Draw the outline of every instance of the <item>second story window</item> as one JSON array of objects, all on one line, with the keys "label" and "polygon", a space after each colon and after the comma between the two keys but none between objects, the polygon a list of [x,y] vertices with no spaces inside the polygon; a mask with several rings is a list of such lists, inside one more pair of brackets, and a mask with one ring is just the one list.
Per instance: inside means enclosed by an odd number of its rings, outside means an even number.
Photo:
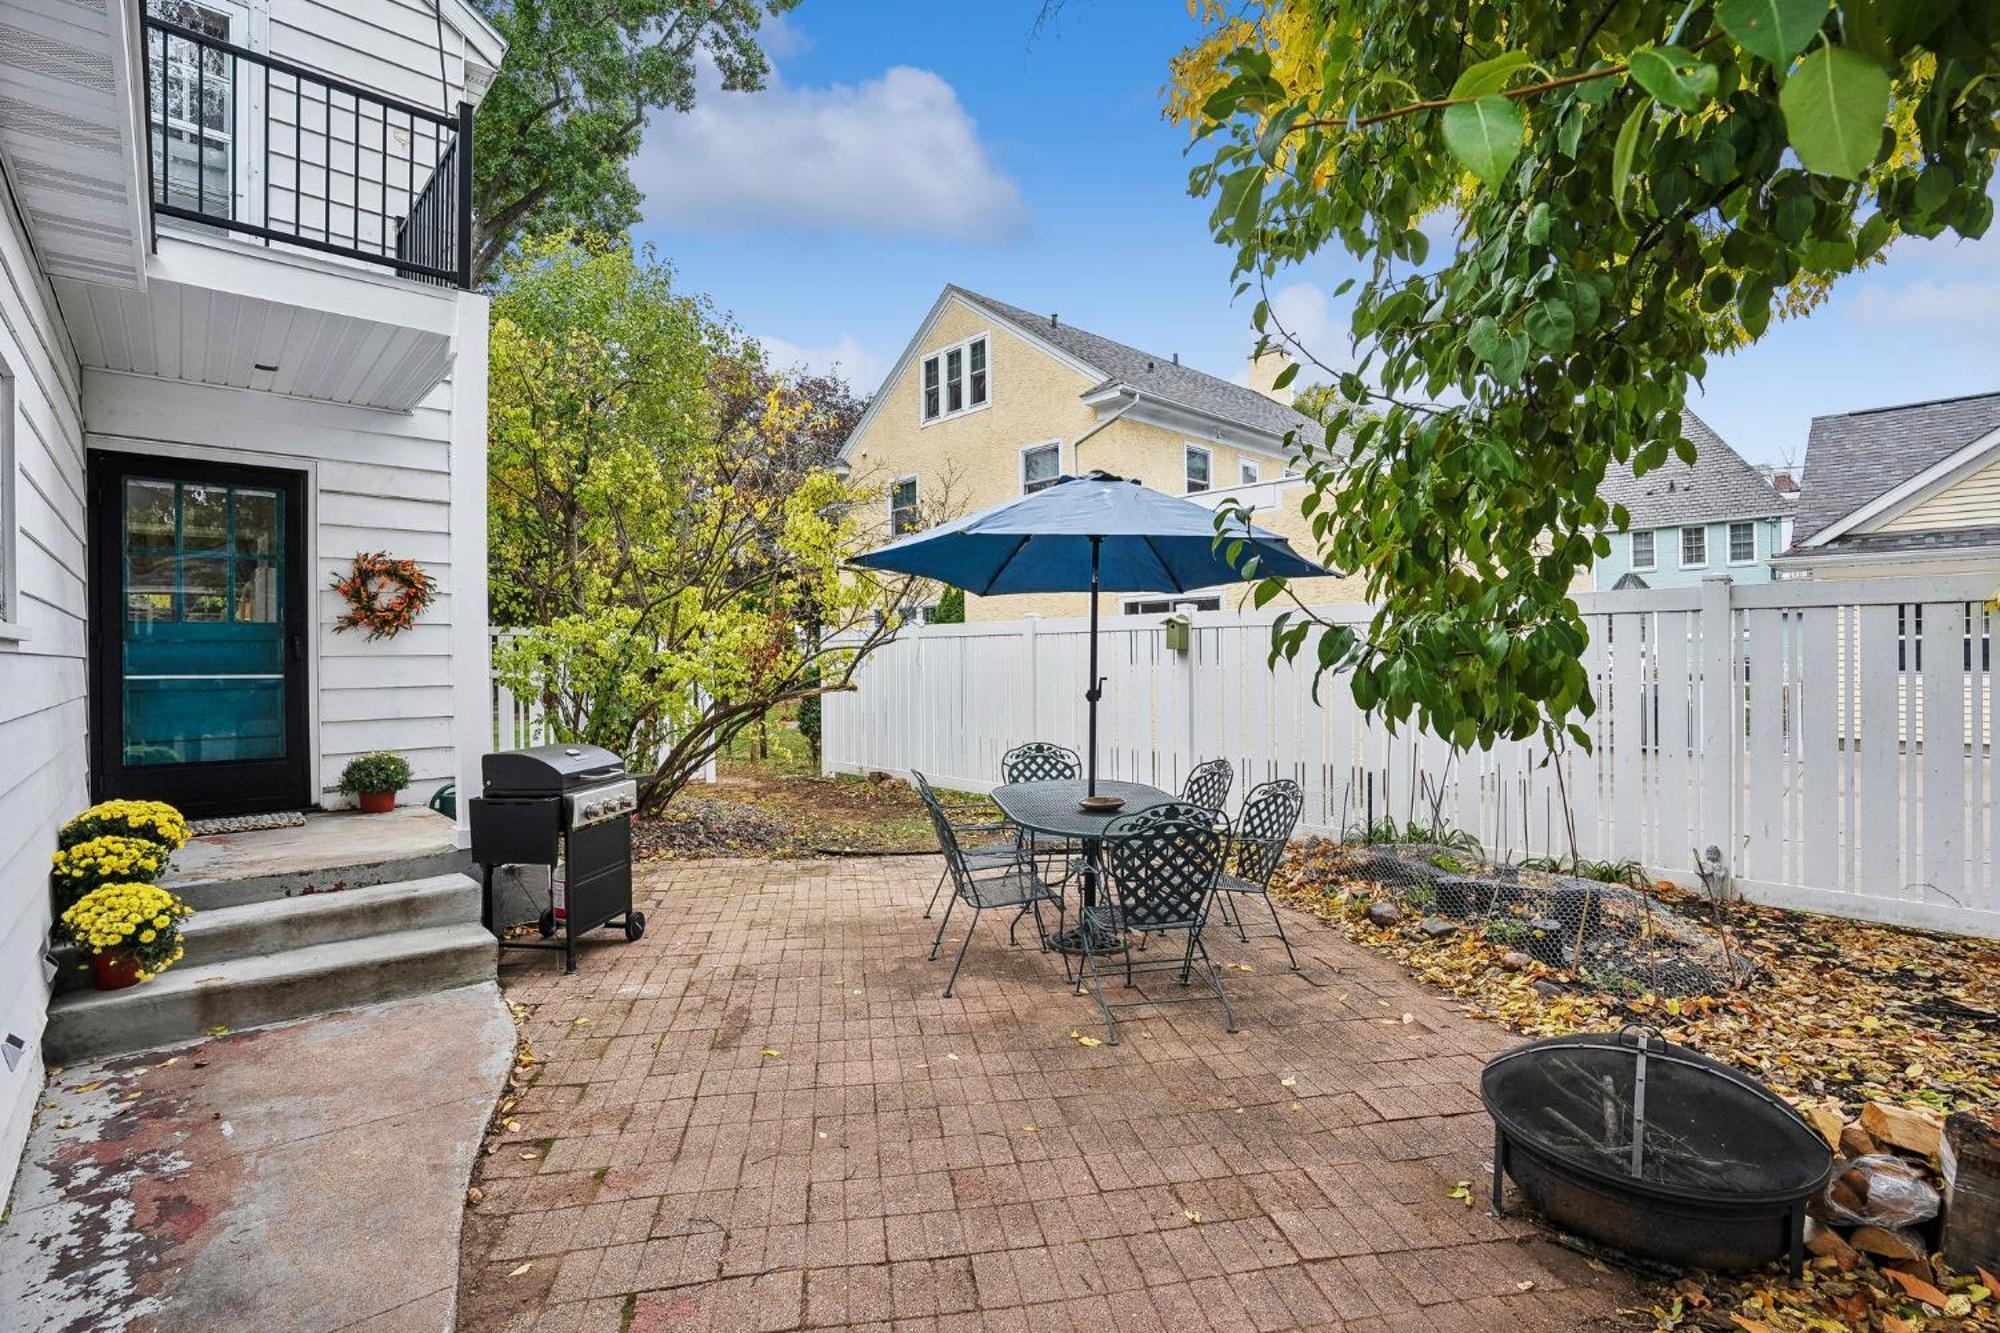
[{"label": "second story window", "polygon": [[918,510],[918,481],[914,476],[896,480],[891,486],[889,495],[890,529],[892,535],[899,535],[916,530],[919,525]]},{"label": "second story window", "polygon": [[922,365],[922,420],[926,423],[983,407],[990,401],[990,379],[987,336],[980,335],[965,342],[943,349],[924,358]]},{"label": "second story window", "polygon": [[1655,569],[1656,559],[1655,533],[1650,529],[1630,532],[1631,552],[1631,568],[1635,571],[1643,571]]},{"label": "second story window", "polygon": [[1707,531],[1705,525],[1694,527],[1685,527],[1680,530],[1680,563],[1682,567],[1695,567],[1705,565],[1707,561],[1706,543]]},{"label": "second story window", "polygon": [[1748,563],[1755,560],[1755,528],[1752,522],[1733,522],[1728,527],[1729,559],[1731,563]]},{"label": "second story window", "polygon": [[1239,460],[1239,484],[1257,484],[1261,479],[1260,465],[1256,461],[1248,460]]},{"label": "second story window", "polygon": [[1201,446],[1189,444],[1185,448],[1185,492],[1191,494],[1209,490],[1211,485],[1211,451]]},{"label": "second story window", "polygon": [[1061,475],[1060,445],[1057,441],[1026,448],[1022,453],[1022,493],[1028,494],[1041,490],[1055,483]]}]

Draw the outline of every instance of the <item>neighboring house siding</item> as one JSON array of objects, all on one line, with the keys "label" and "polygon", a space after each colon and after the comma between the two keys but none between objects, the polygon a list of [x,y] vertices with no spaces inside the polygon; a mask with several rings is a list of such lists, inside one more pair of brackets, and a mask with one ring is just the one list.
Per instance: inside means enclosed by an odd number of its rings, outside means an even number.
[{"label": "neighboring house siding", "polygon": [[[889,486],[901,477],[917,477],[921,512],[930,520],[989,507],[1022,495],[1022,449],[1059,441],[1062,473],[1074,475],[1097,469],[1132,478],[1170,495],[1185,493],[1187,445],[1208,449],[1212,491],[1228,490],[1237,481],[1243,461],[1254,461],[1266,483],[1283,474],[1281,458],[1127,417],[1114,421],[1077,443],[1100,422],[1098,411],[1078,398],[1097,382],[1013,331],[1008,324],[962,301],[951,301],[918,344],[904,369],[880,390],[881,406],[849,452],[848,466],[855,481],[880,489],[879,518],[886,536]],[[921,419],[922,366],[925,356],[983,333],[989,336],[991,404],[925,424]],[[967,598],[967,618],[982,622],[1030,614],[1053,617],[1082,616],[1089,610],[1086,596],[1053,594]],[[1311,551],[1308,524],[1295,510],[1302,488],[1283,488],[1292,507],[1289,527],[1276,510],[1259,507],[1258,523],[1289,535],[1302,550]],[[1353,600],[1358,581],[1313,580],[1317,594],[1328,600]],[[1104,615],[1120,614],[1126,596],[1105,594],[1099,606]]]},{"label": "neighboring house siding", "polygon": [[10,1072],[0,1063],[0,1200],[14,1172],[41,1082],[40,1038],[48,996],[39,959],[49,922],[48,870],[58,825],[87,804],[85,682],[83,440],[78,402],[79,376],[66,331],[0,180],[0,370],[10,382],[14,468],[4,485],[13,494],[17,526],[11,548],[0,557],[17,563],[20,640],[0,641],[0,835],[0,1038],[15,1033],[27,1043],[20,1067]]},{"label": "neighboring house siding", "polygon": [[1636,573],[1652,587],[1689,586],[1712,574],[1727,574],[1739,582],[1768,581],[1774,577],[1770,559],[1784,548],[1784,519],[1775,517],[1750,520],[1754,525],[1754,558],[1747,562],[1733,562],[1728,559],[1729,522],[1684,525],[1706,528],[1706,558],[1700,565],[1684,566],[1681,562],[1681,526],[1654,528],[1654,558],[1651,567],[1635,567],[1632,560],[1633,532],[1610,533],[1611,553],[1592,567],[1595,589],[1610,590],[1626,573]]},{"label": "neighboring house siding", "polygon": [[1994,525],[2000,523],[2000,457],[1977,471],[1872,529],[1879,532],[1909,532]]},{"label": "neighboring house siding", "polygon": [[252,10],[252,26],[257,27],[260,15],[268,15],[268,52],[316,70],[322,70],[428,109],[450,112],[463,95],[465,42],[448,16],[441,31],[444,48],[442,71],[450,86],[441,94],[438,17],[429,5],[396,0],[345,0],[337,5],[311,0],[273,0]]}]

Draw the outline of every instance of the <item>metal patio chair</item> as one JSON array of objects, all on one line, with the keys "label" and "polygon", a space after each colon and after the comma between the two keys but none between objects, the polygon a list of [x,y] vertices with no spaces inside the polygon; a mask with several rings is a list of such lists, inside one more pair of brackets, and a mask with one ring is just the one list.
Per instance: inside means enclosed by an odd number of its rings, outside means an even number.
[{"label": "metal patio chair", "polygon": [[955,831],[925,776],[913,770],[911,776],[932,820],[954,890],[931,946],[929,958],[935,962],[954,908],[962,901],[974,912],[942,995],[950,998],[982,911],[1007,908],[1016,914],[1009,928],[1009,943],[1016,943],[1014,932],[1022,915],[1033,915],[1043,951],[1048,949],[1048,932],[1040,911],[1044,901],[1056,904],[1059,931],[1064,921],[1062,899],[1042,882],[1031,862],[1017,853],[1004,863],[972,864],[961,849]]},{"label": "metal patio chair", "polygon": [[[1083,776],[1084,764],[1075,750],[1050,742],[1036,741],[1022,744],[1007,751],[1001,758],[1002,781],[1007,784],[1075,780]],[[1017,838],[1028,854],[1042,861],[1058,891],[1077,872],[1072,860],[1082,849],[1074,844],[1017,831]],[[1053,874],[1059,865],[1060,875]]]},{"label": "metal patio chair", "polygon": [[1233,766],[1226,760],[1217,759],[1202,763],[1193,769],[1184,783],[1181,795],[1184,801],[1218,813],[1224,810],[1234,777]]},{"label": "metal patio chair", "polygon": [[1226,923],[1233,921],[1242,942],[1249,942],[1242,915],[1242,901],[1249,896],[1261,896],[1270,912],[1293,971],[1300,970],[1278,911],[1267,890],[1303,809],[1304,797],[1299,784],[1287,778],[1262,783],[1245,795],[1235,827],[1231,859],[1234,871],[1227,870],[1218,877],[1218,906]]},{"label": "metal patio chair", "polygon": [[[1020,832],[1005,820],[973,822],[952,822],[947,811],[946,817],[961,845],[964,856],[969,864],[983,868],[1010,863],[1020,855]],[[922,918],[930,919],[950,873],[948,864],[941,872]],[[1004,835],[992,841],[965,846],[963,840],[984,835]]]},{"label": "metal patio chair", "polygon": [[[1224,1007],[1228,1031],[1238,1031],[1232,1008],[1201,938],[1230,843],[1228,821],[1223,815],[1189,803],[1177,802],[1152,807],[1117,820],[1106,828],[1104,843],[1110,898],[1087,910],[1081,931],[1085,955],[1076,984],[1080,994],[1087,980],[1107,1027],[1110,1044],[1119,1043],[1113,1008],[1207,999],[1208,994],[1113,1003],[1106,998],[1098,955],[1115,952],[1122,957],[1126,986],[1133,986],[1135,971],[1175,971],[1182,986],[1190,985],[1198,957],[1204,982]],[[1175,954],[1142,961],[1135,958],[1130,934],[1185,935],[1185,946]]]}]

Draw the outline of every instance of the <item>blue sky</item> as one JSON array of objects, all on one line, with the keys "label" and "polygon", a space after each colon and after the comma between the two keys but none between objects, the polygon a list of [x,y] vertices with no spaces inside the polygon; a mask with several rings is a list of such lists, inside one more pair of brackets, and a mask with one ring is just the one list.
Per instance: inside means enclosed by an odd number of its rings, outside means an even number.
[{"label": "blue sky", "polygon": [[[684,286],[704,291],[785,361],[840,368],[870,393],[944,283],[953,281],[1227,376],[1239,376],[1250,342],[1247,306],[1230,302],[1229,255],[1208,237],[1206,203],[1186,196],[1186,135],[1159,116],[1167,60],[1195,31],[1176,0],[1072,0],[1051,30],[1029,37],[1037,0],[918,5],[891,0],[811,0],[766,31],[777,77],[759,94],[706,92],[693,114],[656,119],[633,171],[649,197],[639,235],[678,265]],[[1801,461],[1811,415],[2000,388],[2000,228],[1980,243],[1903,241],[1884,266],[1851,279],[1809,319],[1777,325],[1760,345],[1715,363],[1694,405],[1715,429],[1754,462]],[[1276,306],[1325,361],[1345,358],[1344,322],[1324,295],[1353,269],[1331,254],[1276,285]]]}]

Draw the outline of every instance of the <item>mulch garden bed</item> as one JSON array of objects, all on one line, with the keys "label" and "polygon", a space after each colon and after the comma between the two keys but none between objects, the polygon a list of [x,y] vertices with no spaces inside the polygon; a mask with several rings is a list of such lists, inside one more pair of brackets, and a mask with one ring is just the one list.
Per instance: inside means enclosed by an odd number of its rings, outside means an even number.
[{"label": "mulch garden bed", "polygon": [[[884,775],[866,778],[787,773],[748,763],[728,763],[714,787],[691,786],[678,794],[661,815],[640,820],[635,827],[635,855],[642,859],[690,859],[725,856],[791,860],[836,856],[935,853],[936,839],[920,798],[906,782]],[[942,792],[942,798],[967,820],[997,819],[997,812],[981,798]]]},{"label": "mulch garden bed", "polygon": [[[1436,935],[1414,911],[1385,926],[1370,920],[1369,909],[1396,896],[1381,883],[1355,871],[1369,860],[1328,839],[1297,843],[1272,885],[1282,901],[1328,921],[1358,944],[1396,958],[1409,972],[1463,1001],[1467,1015],[1489,1019],[1532,1037],[1646,1024],[1668,1039],[1749,1071],[1800,1106],[1851,1121],[1871,1100],[1946,1112],[2000,1107],[2000,942],[1914,931],[1738,903],[1721,905],[1667,883],[1653,887],[1661,904],[1728,938],[1729,949],[1747,965],[1749,983],[1710,995],[1679,996],[1598,988],[1587,979],[1520,953],[1511,938],[1489,939],[1476,924]],[[1751,1333],[1817,1333],[1850,1329],[1897,1333],[2000,1328],[2000,1292],[1989,1273],[1954,1274],[1928,1259],[1890,1266],[1845,1255],[1816,1257],[1799,1284],[1778,1270],[1729,1277],[1694,1274],[1663,1287],[1656,1307],[1628,1312],[1638,1327],[1746,1329]]]}]

